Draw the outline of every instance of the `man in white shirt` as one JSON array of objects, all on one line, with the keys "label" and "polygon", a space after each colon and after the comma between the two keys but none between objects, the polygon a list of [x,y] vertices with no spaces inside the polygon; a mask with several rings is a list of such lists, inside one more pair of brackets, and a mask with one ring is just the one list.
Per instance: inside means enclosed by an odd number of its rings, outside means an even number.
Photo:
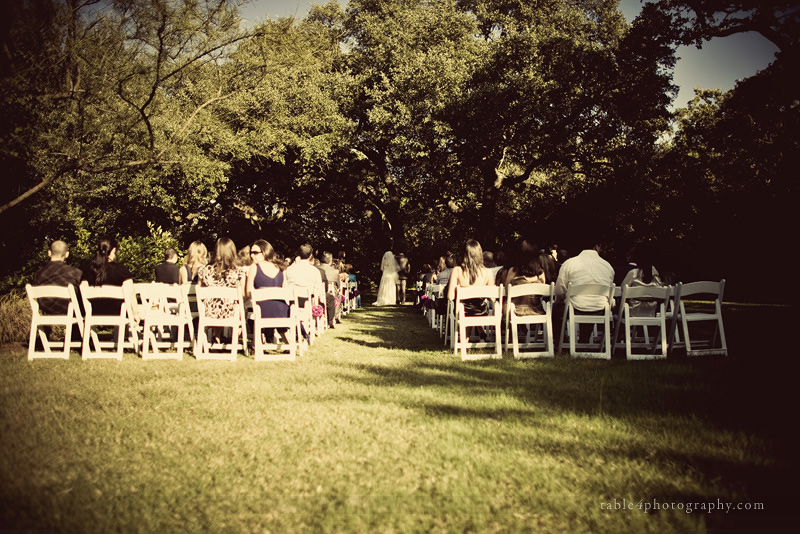
[{"label": "man in white shirt", "polygon": [[307,287],[312,289],[316,295],[322,296],[325,291],[320,270],[313,265],[313,248],[308,244],[304,244],[299,247],[298,254],[298,259],[289,266],[285,272],[288,284],[292,286]]},{"label": "man in white shirt", "polygon": [[[592,248],[583,250],[580,254],[565,261],[560,269],[555,286],[555,294],[558,301],[564,301],[568,286],[571,282],[576,285],[581,284],[595,283],[609,285],[613,283],[614,275],[614,268],[599,255],[602,250],[601,244],[595,244]],[[587,295],[571,297],[571,302],[577,311],[585,313],[596,313],[602,311],[608,301],[606,297]],[[590,330],[582,327],[588,325],[581,325],[579,337],[581,342],[584,342]]]},{"label": "man in white shirt", "polygon": [[[299,247],[297,259],[286,269],[285,274],[288,285],[293,286],[310,288],[318,298],[325,298],[325,287],[323,283],[321,271],[313,264],[313,248],[308,244],[304,244]],[[303,334],[308,341],[310,329],[306,325],[302,325]],[[298,304],[301,308],[306,306],[305,298],[298,299]]]}]

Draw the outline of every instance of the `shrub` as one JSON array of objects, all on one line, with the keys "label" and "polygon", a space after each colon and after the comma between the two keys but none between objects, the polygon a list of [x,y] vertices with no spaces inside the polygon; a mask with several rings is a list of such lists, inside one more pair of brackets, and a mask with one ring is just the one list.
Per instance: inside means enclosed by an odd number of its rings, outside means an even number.
[{"label": "shrub", "polygon": [[31,318],[31,309],[26,297],[18,291],[14,291],[0,296],[0,344],[19,342],[24,342],[27,338],[30,326]]}]

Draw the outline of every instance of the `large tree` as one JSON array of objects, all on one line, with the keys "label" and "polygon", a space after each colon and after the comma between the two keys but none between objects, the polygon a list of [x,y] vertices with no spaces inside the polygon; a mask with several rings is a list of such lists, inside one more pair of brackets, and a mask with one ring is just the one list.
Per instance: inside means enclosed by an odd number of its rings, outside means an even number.
[{"label": "large tree", "polygon": [[[11,184],[0,193],[0,213],[5,227],[13,220],[22,222],[13,226],[28,231],[27,240],[75,236],[79,229],[128,233],[147,232],[146,221],[176,225],[215,195],[226,178],[226,166],[215,154],[224,136],[217,130],[212,111],[222,102],[252,85],[254,73],[233,70],[225,62],[231,48],[249,36],[240,29],[235,3],[225,0],[196,3],[155,0],[81,1],[35,0],[24,3],[4,3],[3,55],[0,76],[0,110],[5,118],[0,134],[0,165],[13,170]],[[19,240],[12,234],[3,246]]]}]

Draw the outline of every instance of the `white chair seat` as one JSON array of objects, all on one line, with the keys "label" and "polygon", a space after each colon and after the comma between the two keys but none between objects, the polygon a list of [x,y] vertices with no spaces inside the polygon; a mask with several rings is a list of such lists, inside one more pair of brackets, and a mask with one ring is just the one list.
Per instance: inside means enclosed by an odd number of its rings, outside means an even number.
[{"label": "white chair seat", "polygon": [[[68,359],[72,348],[80,349],[82,344],[80,340],[72,341],[73,327],[76,327],[80,335],[83,336],[84,322],[74,286],[70,285],[65,287],[52,285],[34,286],[27,284],[26,291],[32,311],[28,351],[28,359],[41,358],[59,358]],[[63,314],[44,314],[38,299],[63,299],[68,306]],[[63,340],[50,340],[46,332],[54,326],[65,327]],[[41,351],[36,351],[36,344],[37,336],[43,346]],[[53,349],[61,351],[55,353]]]},{"label": "white chair seat", "polygon": [[[612,353],[616,350],[619,340],[620,328],[624,328],[624,341],[627,360],[666,358],[669,334],[666,321],[666,305],[670,298],[670,287],[642,286],[634,286],[622,285],[619,307],[619,318],[616,323]],[[651,315],[637,315],[635,309],[631,305],[631,301],[651,300],[655,307],[655,313]],[[649,353],[634,353],[636,348],[649,350]],[[641,328],[642,335],[640,339],[636,338],[637,328]],[[657,328],[657,334],[653,335],[651,331]]]},{"label": "white chair seat", "polygon": [[[251,296],[253,312],[254,359],[258,361],[295,360],[298,346],[300,344],[299,325],[297,314],[297,305],[294,288],[289,287],[253,289]],[[287,317],[263,317],[261,307],[258,303],[266,301],[282,301],[287,303],[289,307],[289,313]],[[265,341],[261,331],[265,328],[286,329],[286,343]]]},{"label": "white chair seat", "polygon": [[[470,360],[491,358],[502,359],[501,323],[502,315],[502,308],[501,304],[504,288],[499,286],[472,286],[470,287],[457,287],[453,304],[454,308],[453,343],[454,355],[460,352],[462,360]],[[489,311],[488,315],[474,316],[467,316],[465,302],[473,299],[486,300]],[[467,333],[470,328],[484,328],[485,338],[478,341],[471,341]],[[492,354],[478,353],[469,353],[467,349],[485,349],[493,347],[496,351]]]},{"label": "white chair seat", "polygon": [[[506,350],[511,347],[514,358],[518,359],[525,358],[554,357],[554,347],[552,317],[552,306],[554,290],[554,284],[531,283],[512,286],[507,287],[506,302]],[[543,315],[517,315],[515,305],[511,299],[535,296],[542,298]],[[525,339],[521,342],[519,338],[519,332],[521,325],[527,328]]]},{"label": "white chair seat", "polygon": [[[687,356],[714,355],[722,355],[727,356],[728,352],[722,316],[722,300],[726,281],[723,279],[719,282],[703,281],[681,284],[679,304],[676,308],[677,316],[674,320],[681,325],[680,334],[673,342],[673,346],[685,348]],[[697,302],[696,306],[705,306],[711,311],[699,310],[688,311],[686,305],[689,300]]]},{"label": "white chair seat", "polygon": [[[84,334],[82,348],[82,359],[103,358],[115,358],[122,361],[123,351],[127,348],[131,348],[135,351],[139,350],[138,324],[134,318],[134,308],[135,304],[126,294],[125,288],[118,286],[89,286],[87,282],[83,281],[80,287],[81,298],[83,302],[85,314]],[[119,313],[115,315],[98,315],[96,307],[99,299],[119,301]],[[110,329],[114,330],[110,340],[104,340],[100,338],[101,330]],[[125,282],[131,292],[133,291],[132,281]]]},{"label": "white chair seat", "polygon": [[[181,286],[153,282],[152,284],[141,285],[138,289],[148,306],[139,309],[143,320],[142,360],[158,359],[172,359],[181,360],[193,336],[192,316],[186,298],[186,290]],[[187,330],[189,334],[189,340],[184,341]]]},{"label": "white chair seat", "polygon": [[[247,355],[247,338],[242,287],[204,287],[199,285],[195,288],[198,310],[198,326],[196,335],[195,356],[198,360],[220,359],[231,361],[236,361],[240,346]],[[214,299],[221,299],[229,301],[233,307],[232,313],[227,317],[218,318],[209,315],[209,303]],[[230,342],[213,342],[208,339],[208,331],[211,328],[230,329],[231,333]]]},{"label": "white chair seat", "polygon": [[[607,359],[611,358],[610,328],[611,322],[611,304],[614,292],[614,284],[576,284],[570,283],[567,289],[564,308],[561,333],[558,350],[563,350],[565,336],[569,337],[570,356]],[[582,314],[572,303],[572,298],[577,296],[592,296],[605,297],[605,304],[598,314]],[[581,324],[589,324],[593,326],[591,338],[588,342],[581,343],[578,338],[579,329]],[[602,326],[602,336],[599,330]],[[598,337],[600,341],[595,341]]]}]

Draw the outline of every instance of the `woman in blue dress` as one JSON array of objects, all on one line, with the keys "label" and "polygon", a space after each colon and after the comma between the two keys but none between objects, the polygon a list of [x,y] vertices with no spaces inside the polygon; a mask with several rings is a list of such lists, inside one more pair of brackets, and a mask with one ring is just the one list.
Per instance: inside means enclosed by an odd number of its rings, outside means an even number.
[{"label": "woman in blue dress", "polygon": [[[283,272],[275,263],[276,254],[274,248],[266,240],[258,239],[250,246],[250,254],[253,262],[248,271],[247,278],[246,294],[250,295],[254,289],[270,287],[289,287]],[[288,317],[290,311],[288,303],[284,301],[270,301],[257,302],[261,309],[262,317],[269,317],[273,318]],[[268,343],[272,342],[275,329],[265,327],[264,332]],[[282,328],[277,330],[285,342],[286,329]]]}]

